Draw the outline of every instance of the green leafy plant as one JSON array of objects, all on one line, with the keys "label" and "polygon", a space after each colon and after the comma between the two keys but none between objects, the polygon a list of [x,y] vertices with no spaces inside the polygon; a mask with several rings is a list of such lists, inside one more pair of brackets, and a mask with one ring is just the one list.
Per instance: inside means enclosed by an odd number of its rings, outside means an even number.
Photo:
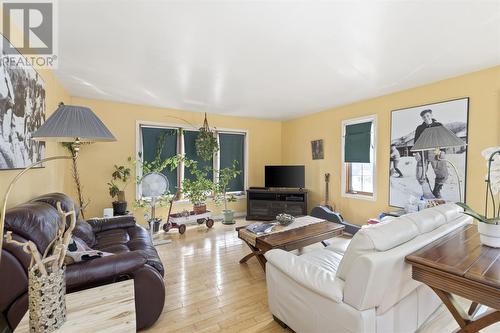
[{"label": "green leafy plant", "polygon": [[213,154],[219,150],[219,146],[216,137],[212,131],[208,131],[203,128],[201,128],[195,142],[196,148],[196,152],[199,157],[206,161],[208,161],[213,158]]},{"label": "green leafy plant", "polygon": [[181,155],[177,155],[166,159],[162,157],[163,150],[165,146],[166,139],[168,135],[177,135],[177,130],[173,130],[169,131],[166,131],[159,136],[156,141],[155,158],[151,161],[144,161],[141,151],[139,154],[139,158],[138,160],[141,164],[142,171],[144,175],[151,172],[155,172],[162,173],[166,169],[174,170],[178,165],[182,157]]},{"label": "green leafy plant", "polygon": [[223,209],[228,210],[227,203],[236,201],[236,197],[232,194],[227,196],[228,187],[230,182],[238,176],[242,172],[238,168],[238,162],[234,160],[232,166],[229,168],[224,168],[218,171],[218,182],[214,186],[214,197],[215,203],[219,205],[223,203],[225,208]]},{"label": "green leafy plant", "polygon": [[[110,196],[113,198],[117,197],[117,201],[125,201],[125,195],[124,191],[130,182],[131,176],[131,168],[123,165],[119,166],[114,164],[114,169],[112,173],[112,177],[111,181],[107,183]],[[132,162],[132,158],[130,156],[127,161]]]},{"label": "green leafy plant", "polygon": [[206,201],[211,192],[214,188],[214,184],[208,177],[210,169],[209,168],[205,168],[202,170],[199,169],[196,161],[191,161],[188,167],[191,173],[194,177],[194,179],[185,179],[182,183],[182,189],[183,193],[187,196],[194,206],[198,206],[203,205]]},{"label": "green leafy plant", "polygon": [[199,130],[199,132],[195,142],[196,150],[197,155],[203,159],[204,161],[208,161],[213,158],[213,154],[219,150],[219,147],[217,139],[213,131],[209,128],[206,112],[203,125]]},{"label": "green leafy plant", "polygon": [[[464,213],[474,218],[480,222],[490,224],[496,225],[500,224],[500,206],[496,207],[495,198],[498,199],[498,195],[500,192],[500,147],[491,147],[482,151],[482,156],[486,159],[488,168],[486,179],[486,195],[485,202],[486,202],[484,215],[478,213],[464,203],[459,202],[455,203],[464,209]],[[492,218],[488,218],[488,200],[491,199],[493,204],[493,211]]]},{"label": "green leafy plant", "polygon": [[476,212],[466,204],[465,203],[457,202],[456,204],[464,209],[464,214],[468,215],[472,217],[481,222],[489,224],[496,224],[496,225],[500,223],[500,220],[497,218],[488,218],[485,216]]}]

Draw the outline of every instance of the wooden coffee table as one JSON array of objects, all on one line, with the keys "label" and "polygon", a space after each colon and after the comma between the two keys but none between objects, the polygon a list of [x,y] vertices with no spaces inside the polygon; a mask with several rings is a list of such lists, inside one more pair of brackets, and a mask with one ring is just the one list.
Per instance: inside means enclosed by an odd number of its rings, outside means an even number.
[{"label": "wooden coffee table", "polygon": [[[426,284],[438,295],[455,319],[460,327],[459,332],[476,332],[488,326],[500,321],[500,249],[483,246],[480,241],[476,225],[467,225],[433,242],[416,252],[406,257],[406,261],[412,265],[412,278]],[[461,296],[473,302],[468,312],[462,309],[453,295]],[[487,306],[491,309],[480,316],[476,316],[481,305]]]},{"label": "wooden coffee table", "polygon": [[334,237],[342,235],[345,226],[340,224],[325,221],[293,229],[267,235],[258,236],[255,241],[255,245],[246,240],[241,233],[250,233],[245,226],[237,227],[238,237],[244,241],[249,247],[252,252],[240,260],[240,263],[244,263],[255,256],[265,271],[266,260],[263,254],[272,249],[282,249],[288,251],[299,249]]}]

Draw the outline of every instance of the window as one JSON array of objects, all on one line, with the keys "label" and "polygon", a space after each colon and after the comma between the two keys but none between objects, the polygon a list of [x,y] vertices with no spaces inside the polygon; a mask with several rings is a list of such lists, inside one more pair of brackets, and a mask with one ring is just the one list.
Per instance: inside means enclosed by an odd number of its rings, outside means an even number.
[{"label": "window", "polygon": [[[153,162],[158,154],[159,153],[162,160],[168,158],[177,154],[178,140],[178,136],[177,129],[170,128],[148,127],[141,127],[142,157],[144,161]],[[161,172],[167,177],[170,184],[170,190],[175,192],[178,182],[178,173],[176,169],[172,171],[168,168],[167,168]]]},{"label": "window", "polygon": [[[156,125],[140,124],[138,133],[139,139],[137,148],[140,156],[142,156],[143,160],[151,163],[155,161],[156,157],[160,154],[162,160],[180,154],[184,154],[187,159],[198,161],[198,167],[203,168],[207,167],[214,169],[231,167],[235,160],[240,173],[229,185],[230,191],[237,194],[243,194],[246,187],[246,176],[247,172],[245,168],[246,164],[245,158],[246,146],[246,132],[225,130],[217,133],[219,144],[219,150],[210,161],[205,161],[197,156],[195,143],[198,135],[198,131],[174,126],[162,126]],[[170,191],[173,192],[180,188],[183,180],[193,178],[191,172],[181,163],[180,167],[172,171],[167,168],[162,173],[168,178],[170,185]],[[207,177],[216,181],[217,173],[211,173]],[[138,172],[141,177],[142,170],[139,167]]]},{"label": "window", "polygon": [[375,135],[376,117],[368,117],[366,118],[349,120],[343,122],[342,131],[342,160],[343,164],[342,173],[342,178],[343,196],[375,200],[375,160],[376,156],[375,151]]},{"label": "window", "polygon": [[244,191],[245,185],[244,187],[245,172],[244,167],[245,163],[244,156],[245,136],[240,133],[219,133],[220,161],[220,169],[232,167],[234,161],[238,164],[236,168],[240,170],[240,174],[230,182],[229,187],[230,191],[233,192]]}]

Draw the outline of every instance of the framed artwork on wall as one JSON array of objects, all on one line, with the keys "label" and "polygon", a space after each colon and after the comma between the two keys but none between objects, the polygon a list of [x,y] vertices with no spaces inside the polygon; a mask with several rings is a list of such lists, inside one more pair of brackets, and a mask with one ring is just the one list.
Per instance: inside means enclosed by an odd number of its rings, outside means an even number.
[{"label": "framed artwork on wall", "polygon": [[319,140],[315,140],[311,141],[312,157],[313,161],[314,160],[324,159],[324,153],[323,140],[321,139]]},{"label": "framed artwork on wall", "polygon": [[[391,113],[391,131],[390,162],[389,187],[390,185],[389,202],[390,206],[399,207],[405,207],[411,198],[440,199],[456,202],[458,201],[465,202],[466,172],[467,160],[468,120],[469,97],[395,110]],[[457,137],[465,143],[461,146],[447,147],[438,150],[432,149],[420,151],[411,150],[426,128],[443,126],[451,136]],[[452,166],[449,162],[455,164],[458,174],[458,178]]]},{"label": "framed artwork on wall", "polygon": [[[46,111],[45,101],[46,93],[43,79],[33,67],[21,66],[6,66],[3,61],[0,66],[0,170],[16,169],[23,168],[44,158],[45,143],[31,140],[31,136],[41,125],[45,121]],[[1,55],[5,55],[3,48],[4,40],[1,41],[0,46]],[[4,35],[0,35],[4,39]]]}]

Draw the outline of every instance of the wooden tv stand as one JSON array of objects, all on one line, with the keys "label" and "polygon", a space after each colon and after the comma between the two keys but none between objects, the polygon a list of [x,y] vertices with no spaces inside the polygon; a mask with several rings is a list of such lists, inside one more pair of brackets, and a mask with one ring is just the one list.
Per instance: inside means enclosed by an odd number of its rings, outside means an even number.
[{"label": "wooden tv stand", "polygon": [[286,213],[295,216],[307,215],[307,190],[299,189],[249,189],[247,192],[247,220],[253,220],[270,221],[275,219],[276,215],[282,213]]}]

